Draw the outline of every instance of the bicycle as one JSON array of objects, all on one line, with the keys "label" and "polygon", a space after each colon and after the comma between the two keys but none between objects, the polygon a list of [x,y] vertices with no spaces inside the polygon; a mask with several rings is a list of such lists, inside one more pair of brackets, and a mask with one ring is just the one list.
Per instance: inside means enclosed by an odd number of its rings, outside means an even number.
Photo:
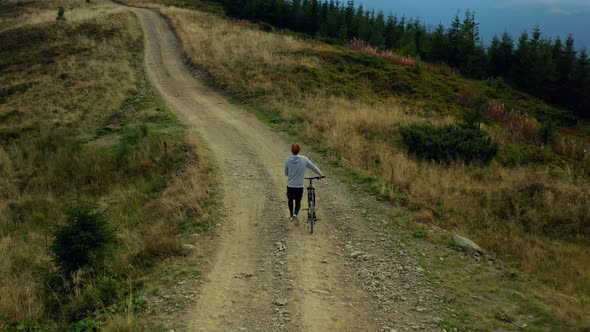
[{"label": "bicycle", "polygon": [[310,233],[313,234],[314,228],[314,226],[318,219],[317,219],[315,207],[316,203],[315,193],[315,189],[313,186],[313,180],[319,180],[323,177],[316,177],[304,178],[309,181],[309,186],[307,187],[308,197],[308,220],[310,227]]}]

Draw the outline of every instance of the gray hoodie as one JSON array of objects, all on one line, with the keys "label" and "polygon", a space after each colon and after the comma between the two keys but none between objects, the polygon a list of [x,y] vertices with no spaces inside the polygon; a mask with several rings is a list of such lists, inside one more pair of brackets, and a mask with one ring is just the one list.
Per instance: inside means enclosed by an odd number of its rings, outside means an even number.
[{"label": "gray hoodie", "polygon": [[285,175],[288,176],[288,182],[287,186],[293,188],[303,188],[304,186],[305,173],[306,169],[309,169],[316,173],[319,176],[323,176],[323,174],[318,167],[311,162],[307,157],[298,155],[292,155],[286,159],[285,164]]}]

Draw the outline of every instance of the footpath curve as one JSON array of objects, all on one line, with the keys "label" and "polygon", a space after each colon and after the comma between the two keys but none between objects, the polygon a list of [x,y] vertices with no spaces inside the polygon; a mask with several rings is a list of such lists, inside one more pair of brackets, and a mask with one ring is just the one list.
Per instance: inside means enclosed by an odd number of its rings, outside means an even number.
[{"label": "footpath curve", "polygon": [[[189,137],[199,137],[219,165],[222,180],[224,203],[227,215],[210,268],[198,292],[197,302],[186,317],[188,331],[384,331],[410,329],[435,330],[431,315],[415,311],[418,305],[427,306],[428,295],[418,297],[416,291],[425,287],[416,275],[419,270],[406,251],[394,248],[387,238],[366,229],[360,213],[342,185],[335,179],[319,184],[319,210],[321,221],[312,237],[303,221],[298,228],[286,222],[285,185],[283,164],[291,145],[249,113],[233,105],[221,95],[198,80],[183,62],[181,45],[165,19],[150,9],[130,8],[139,19],[144,33],[146,70],[151,81],[188,130]],[[360,249],[371,254],[356,260],[351,257],[351,251]]]}]

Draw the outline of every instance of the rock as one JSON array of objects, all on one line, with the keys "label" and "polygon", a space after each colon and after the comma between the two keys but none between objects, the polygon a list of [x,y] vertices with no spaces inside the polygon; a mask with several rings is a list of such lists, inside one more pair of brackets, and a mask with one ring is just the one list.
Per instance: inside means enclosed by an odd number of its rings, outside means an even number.
[{"label": "rock", "polygon": [[196,248],[196,246],[191,244],[183,244],[182,246],[184,250],[189,251],[189,252],[195,250]]},{"label": "rock", "polygon": [[254,274],[249,272],[242,272],[233,276],[235,277],[233,278],[250,278],[254,276]]},{"label": "rock", "polygon": [[276,299],[273,303],[278,306],[286,306],[288,301],[287,300],[283,298],[278,298],[280,299]]},{"label": "rock", "polygon": [[351,258],[355,259],[360,256],[364,254],[363,253],[362,251],[355,251],[351,253],[350,256]]},{"label": "rock", "polygon": [[471,240],[467,238],[459,236],[460,235],[455,235],[454,234],[453,239],[454,244],[462,249],[466,252],[472,254],[480,253],[480,254],[484,252],[485,251]]},{"label": "rock", "polygon": [[279,251],[283,251],[286,250],[286,246],[281,242],[276,242],[275,245]]}]

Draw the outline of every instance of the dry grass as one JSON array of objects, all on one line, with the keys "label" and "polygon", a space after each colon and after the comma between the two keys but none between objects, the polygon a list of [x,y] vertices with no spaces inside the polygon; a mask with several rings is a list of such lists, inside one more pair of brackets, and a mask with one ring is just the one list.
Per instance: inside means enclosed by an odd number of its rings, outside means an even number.
[{"label": "dry grass", "polygon": [[[0,23],[0,33],[10,30],[24,27],[37,25],[47,23],[55,22],[57,15],[57,6],[50,6],[50,8],[44,6],[39,8],[24,7],[28,9],[25,13],[19,15],[6,18]],[[69,3],[64,5],[66,9],[65,16],[67,21],[71,23],[76,22],[86,21],[97,17],[111,14],[120,13],[126,9],[105,5],[101,5],[85,6],[81,7],[83,3],[82,1],[63,1]]]},{"label": "dry grass", "polygon": [[[79,1],[32,1],[15,12],[8,28],[0,33],[0,155],[0,295],[0,330],[13,328],[19,323],[56,322],[65,329],[69,323],[89,316],[98,320],[108,320],[109,316],[94,316],[95,309],[115,303],[128,292],[127,280],[133,280],[143,273],[143,268],[180,253],[183,226],[190,231],[193,224],[206,224],[214,206],[211,181],[212,168],[193,142],[188,142],[183,131],[170,132],[166,129],[179,127],[174,116],[166,109],[140,68],[142,35],[138,22],[131,13]],[[108,264],[106,277],[80,273],[73,280],[73,290],[66,294],[55,287],[57,271],[50,257],[51,228],[63,221],[62,206],[73,198],[97,200],[117,230],[117,239],[122,248]],[[121,313],[108,327],[112,330],[137,330],[137,321]],[[59,4],[67,6],[65,22],[57,22],[49,13]],[[103,287],[110,287],[108,298],[101,295]]]},{"label": "dry grass", "polygon": [[[356,171],[378,175],[379,179],[375,186],[381,194],[415,212],[419,219],[471,237],[529,275],[551,286],[543,288],[548,310],[556,310],[556,319],[569,328],[590,326],[589,309],[590,278],[589,217],[590,196],[588,179],[579,173],[537,165],[506,168],[495,162],[485,168],[458,164],[446,166],[417,161],[407,157],[402,146],[398,128],[404,124],[426,120],[441,124],[457,121],[453,117],[421,111],[419,105],[405,102],[394,96],[380,98],[373,102],[367,102],[366,98],[347,98],[330,93],[327,87],[306,88],[293,74],[312,68],[322,70],[325,61],[318,54],[339,54],[339,48],[301,40],[289,35],[261,32],[252,24],[226,20],[213,15],[172,8],[162,8],[162,12],[169,17],[179,36],[192,63],[207,74],[223,89],[267,113],[271,118],[279,117],[284,129],[325,150],[330,158]],[[519,129],[523,136],[520,140],[528,140],[533,125],[515,114],[499,129],[490,128],[497,137],[507,136],[508,126]],[[562,293],[571,295],[568,301],[553,301]]]},{"label": "dry grass", "polygon": [[[129,64],[130,53],[127,42],[139,36],[138,28],[128,30],[117,38],[99,41],[79,32],[80,23],[68,22],[60,26],[54,21],[31,26],[25,25],[0,33],[2,40],[8,42],[4,60],[5,67],[0,73],[0,84],[4,89],[24,84],[27,88],[7,95],[0,108],[0,114],[4,117],[0,129],[3,136],[0,151],[0,211],[0,256],[2,260],[0,275],[2,296],[0,300],[0,324],[15,324],[22,321],[36,322],[44,316],[45,290],[39,275],[51,265],[48,250],[48,238],[49,226],[59,220],[58,211],[63,199],[62,191],[77,184],[57,175],[66,163],[71,164],[73,160],[81,161],[86,155],[77,156],[65,146],[66,137],[56,132],[67,132],[72,139],[80,132],[93,128],[110,112],[123,102],[135,83]],[[120,29],[124,26],[134,26],[129,15],[108,16],[104,13],[82,22]],[[47,52],[41,64],[33,51],[29,58],[18,49],[28,51],[30,47],[36,48],[39,53]],[[123,89],[106,93],[108,86],[118,86]],[[30,36],[38,36],[40,40],[30,40]],[[20,61],[14,61],[12,57],[20,57]],[[98,161],[98,156],[87,161]]]},{"label": "dry grass", "polygon": [[109,332],[130,332],[139,331],[142,329],[141,324],[138,320],[133,314],[130,313],[125,315],[118,315],[111,318],[106,326],[101,329],[102,331]]},{"label": "dry grass", "polygon": [[34,273],[42,269],[44,265],[48,264],[49,258],[44,247],[46,239],[43,234],[30,232],[19,236],[6,236],[0,237],[0,276],[2,281],[0,285],[0,291],[2,295],[0,299],[0,329],[4,329],[13,324],[22,321],[35,321],[44,314],[43,286],[41,282],[34,277]]}]

